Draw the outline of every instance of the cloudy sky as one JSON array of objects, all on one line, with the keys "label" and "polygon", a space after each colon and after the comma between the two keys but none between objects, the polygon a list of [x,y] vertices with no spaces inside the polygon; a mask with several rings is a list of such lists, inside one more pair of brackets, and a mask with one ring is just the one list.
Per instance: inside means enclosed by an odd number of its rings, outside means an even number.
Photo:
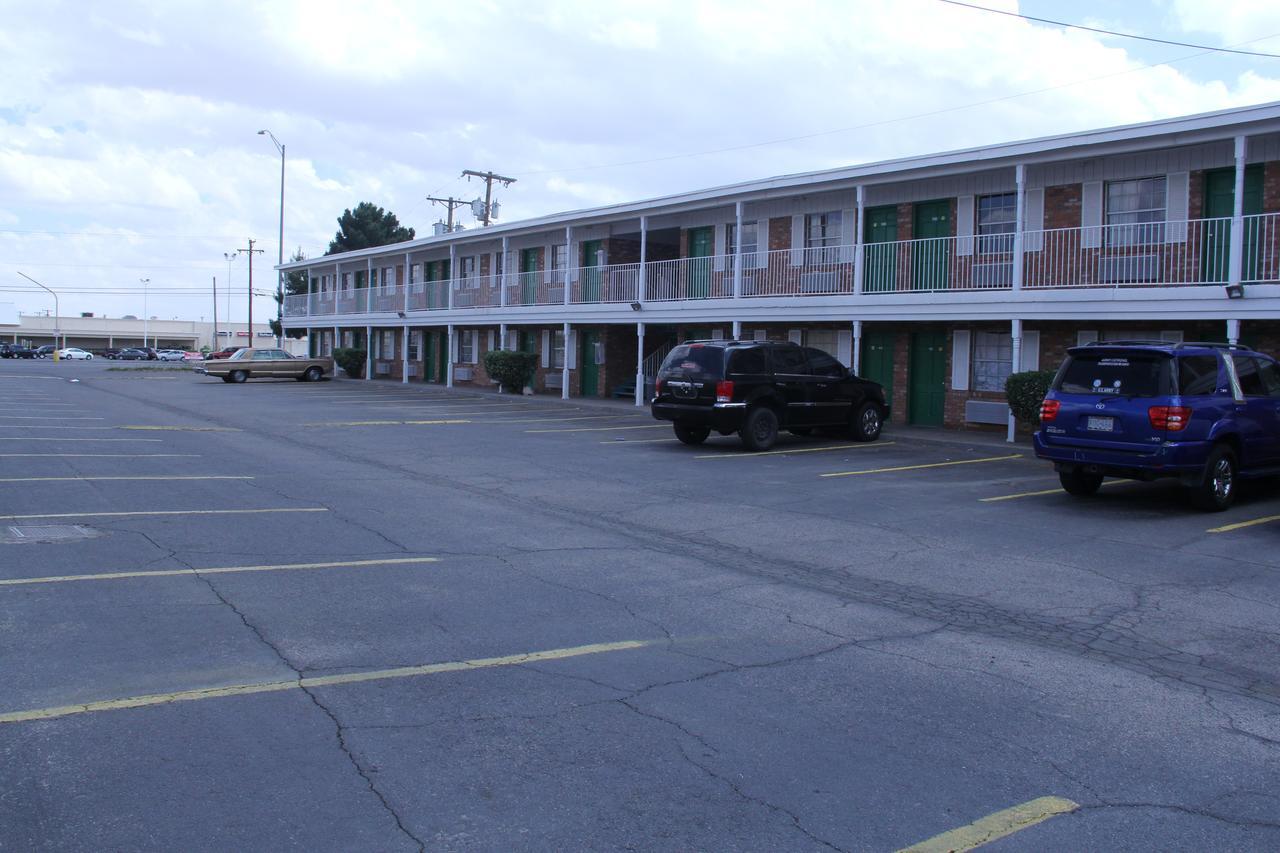
[{"label": "cloudy sky", "polygon": [[[32,313],[50,308],[50,299],[17,276],[19,270],[60,291],[62,313],[142,314],[142,278],[149,278],[148,313],[161,318],[210,318],[212,277],[233,285],[232,316],[245,316],[246,261],[223,258],[253,237],[266,254],[255,261],[255,286],[274,288],[279,182],[279,154],[259,129],[268,128],[288,146],[284,253],[323,254],[343,209],[371,200],[425,235],[443,211],[424,200],[429,195],[474,198],[481,186],[459,179],[461,169],[489,169],[520,179],[500,195],[503,221],[761,177],[1280,100],[1280,59],[1241,57],[1088,33],[928,0],[453,0],[446,2],[78,2],[0,1],[0,299]],[[988,7],[1176,41],[1280,53],[1280,4],[1270,0],[1132,0],[1123,4],[1093,0],[973,0]],[[258,298],[255,313],[275,314],[270,298]]]}]

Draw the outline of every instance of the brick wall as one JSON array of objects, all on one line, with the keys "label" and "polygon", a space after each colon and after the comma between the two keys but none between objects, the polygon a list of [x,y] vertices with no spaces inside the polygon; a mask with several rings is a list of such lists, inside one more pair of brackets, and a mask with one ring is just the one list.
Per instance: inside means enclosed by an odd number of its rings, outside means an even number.
[{"label": "brick wall", "polygon": [[1082,187],[1080,183],[1047,187],[1045,191],[1044,229],[1073,228],[1081,227],[1082,222],[1082,213],[1081,209]]},{"label": "brick wall", "polygon": [[636,239],[612,237],[605,241],[608,264],[619,264],[640,263],[640,241]]},{"label": "brick wall", "polygon": [[1280,212],[1280,161],[1269,161],[1264,166],[1263,191],[1263,213],[1269,213]]},{"label": "brick wall", "polygon": [[791,249],[791,234],[792,226],[790,217],[778,217],[769,219],[768,226],[768,250],[773,251]]}]

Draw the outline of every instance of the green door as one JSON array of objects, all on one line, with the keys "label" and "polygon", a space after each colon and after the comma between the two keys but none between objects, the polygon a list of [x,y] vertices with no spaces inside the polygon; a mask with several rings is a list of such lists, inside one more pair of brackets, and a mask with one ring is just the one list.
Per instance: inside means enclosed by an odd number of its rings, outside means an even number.
[{"label": "green door", "polygon": [[869,332],[862,337],[861,354],[862,365],[858,375],[879,383],[884,388],[886,400],[892,402],[894,365],[894,354],[896,335],[889,332]]},{"label": "green door", "polygon": [[438,361],[436,355],[436,341],[438,332],[424,332],[424,363],[423,380],[426,382],[434,382],[436,378],[436,372],[438,368]]},{"label": "green door", "polygon": [[520,256],[521,305],[531,305],[536,304],[538,277],[538,248],[528,248],[521,251]]},{"label": "green door", "polygon": [[896,288],[897,260],[898,247],[895,242],[898,238],[896,205],[867,208],[864,220],[864,292],[880,292],[891,291]]},{"label": "green door", "polygon": [[[1229,280],[1230,234],[1230,220],[1234,212],[1234,168],[1206,171],[1204,178],[1204,219],[1216,220],[1205,224],[1201,252],[1201,282],[1224,283]],[[1263,202],[1263,164],[1246,166],[1244,186],[1243,216],[1262,214]],[[1259,271],[1258,231],[1246,221],[1245,245],[1242,270],[1242,281],[1256,281]]]},{"label": "green door", "polygon": [[687,284],[687,299],[709,298],[710,292],[712,265],[712,256],[714,249],[714,227],[701,227],[688,230],[688,239],[689,273]]},{"label": "green door", "polygon": [[913,290],[944,290],[948,287],[951,241],[950,204],[949,200],[942,200],[915,204],[913,214],[912,267],[913,273]]},{"label": "green door", "polygon": [[582,397],[594,397],[599,395],[599,366],[596,362],[596,349],[600,339],[599,331],[595,330],[583,330],[578,334],[581,342],[580,353],[580,393]]},{"label": "green door", "polygon": [[581,275],[581,301],[589,303],[600,302],[600,288],[602,272],[599,267],[603,266],[604,257],[603,240],[589,240],[582,243]]},{"label": "green door", "polygon": [[946,337],[944,332],[915,332],[911,336],[909,367],[908,418],[912,425],[941,426],[943,422],[945,391],[944,378]]}]

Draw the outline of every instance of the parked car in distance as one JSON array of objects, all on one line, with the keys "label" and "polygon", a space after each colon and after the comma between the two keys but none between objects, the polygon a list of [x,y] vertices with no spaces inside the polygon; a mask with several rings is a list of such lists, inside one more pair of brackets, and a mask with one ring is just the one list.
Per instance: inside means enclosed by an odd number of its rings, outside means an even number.
[{"label": "parked car in distance", "polygon": [[1175,343],[1156,341],[1113,341],[1073,347],[1058,371],[1040,410],[1040,427],[1033,438],[1037,457],[1053,462],[1064,490],[1077,497],[1095,494],[1106,476],[1143,480],[1178,478],[1195,505],[1210,511],[1226,510],[1234,501],[1239,480],[1280,474],[1280,365],[1270,357],[1245,347],[1216,343]]},{"label": "parked car in distance", "polygon": [[51,345],[42,345],[34,350],[34,358],[51,358],[58,347]]},{"label": "parked car in distance", "polygon": [[116,360],[148,360],[149,357],[147,353],[140,349],[134,348],[125,348],[118,351],[115,357]]},{"label": "parked car in distance", "polygon": [[202,361],[206,359],[205,353],[193,351],[186,351],[182,353],[184,362],[191,362]]},{"label": "parked car in distance", "polygon": [[333,376],[334,364],[332,358],[311,358],[295,357],[283,350],[270,348],[241,348],[229,358],[204,362],[203,367],[195,369],[210,376],[215,376],[229,383],[242,383],[251,378],[292,378],[302,381],[318,381],[327,376]]},{"label": "parked car in distance", "polygon": [[171,362],[184,361],[185,352],[180,350],[166,349],[164,350],[159,350],[157,354],[158,359],[162,361]]},{"label": "parked car in distance", "polygon": [[36,357],[35,350],[19,344],[5,343],[7,344],[0,344],[0,358],[23,358],[30,359]]},{"label": "parked car in distance", "polygon": [[223,349],[209,353],[207,359],[225,359],[230,357],[236,353],[242,347],[227,347]]},{"label": "parked car in distance", "polygon": [[81,360],[92,360],[93,354],[80,348],[69,347],[57,350],[58,359]]},{"label": "parked car in distance", "polygon": [[113,361],[115,359],[120,351],[120,348],[110,347],[102,350],[102,356]]},{"label": "parked car in distance", "polygon": [[685,342],[672,350],[658,371],[650,410],[656,419],[672,421],[676,437],[685,444],[702,444],[713,430],[724,436],[737,432],[748,450],[765,451],[774,444],[781,428],[803,436],[818,427],[847,429],[857,441],[873,441],[879,436],[890,407],[881,385],[855,375],[830,354],[794,343],[714,340]]}]

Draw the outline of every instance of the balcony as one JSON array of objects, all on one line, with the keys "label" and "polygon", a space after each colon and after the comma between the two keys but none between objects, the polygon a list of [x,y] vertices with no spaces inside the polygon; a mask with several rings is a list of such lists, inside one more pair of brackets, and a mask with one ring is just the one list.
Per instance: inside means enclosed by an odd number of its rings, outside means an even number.
[{"label": "balcony", "polygon": [[[508,310],[563,305],[572,306],[788,298],[842,297],[865,304],[898,294],[922,292],[1007,292],[1015,300],[1015,242],[1012,233],[909,240],[850,246],[833,246],[681,259],[455,279],[285,297],[285,317],[292,319],[319,316],[502,308]],[[1021,293],[1071,289],[1183,287],[1227,284],[1230,275],[1231,219],[1203,219],[1031,231],[1022,233]],[[1243,282],[1280,284],[1280,213],[1243,217]]]}]

